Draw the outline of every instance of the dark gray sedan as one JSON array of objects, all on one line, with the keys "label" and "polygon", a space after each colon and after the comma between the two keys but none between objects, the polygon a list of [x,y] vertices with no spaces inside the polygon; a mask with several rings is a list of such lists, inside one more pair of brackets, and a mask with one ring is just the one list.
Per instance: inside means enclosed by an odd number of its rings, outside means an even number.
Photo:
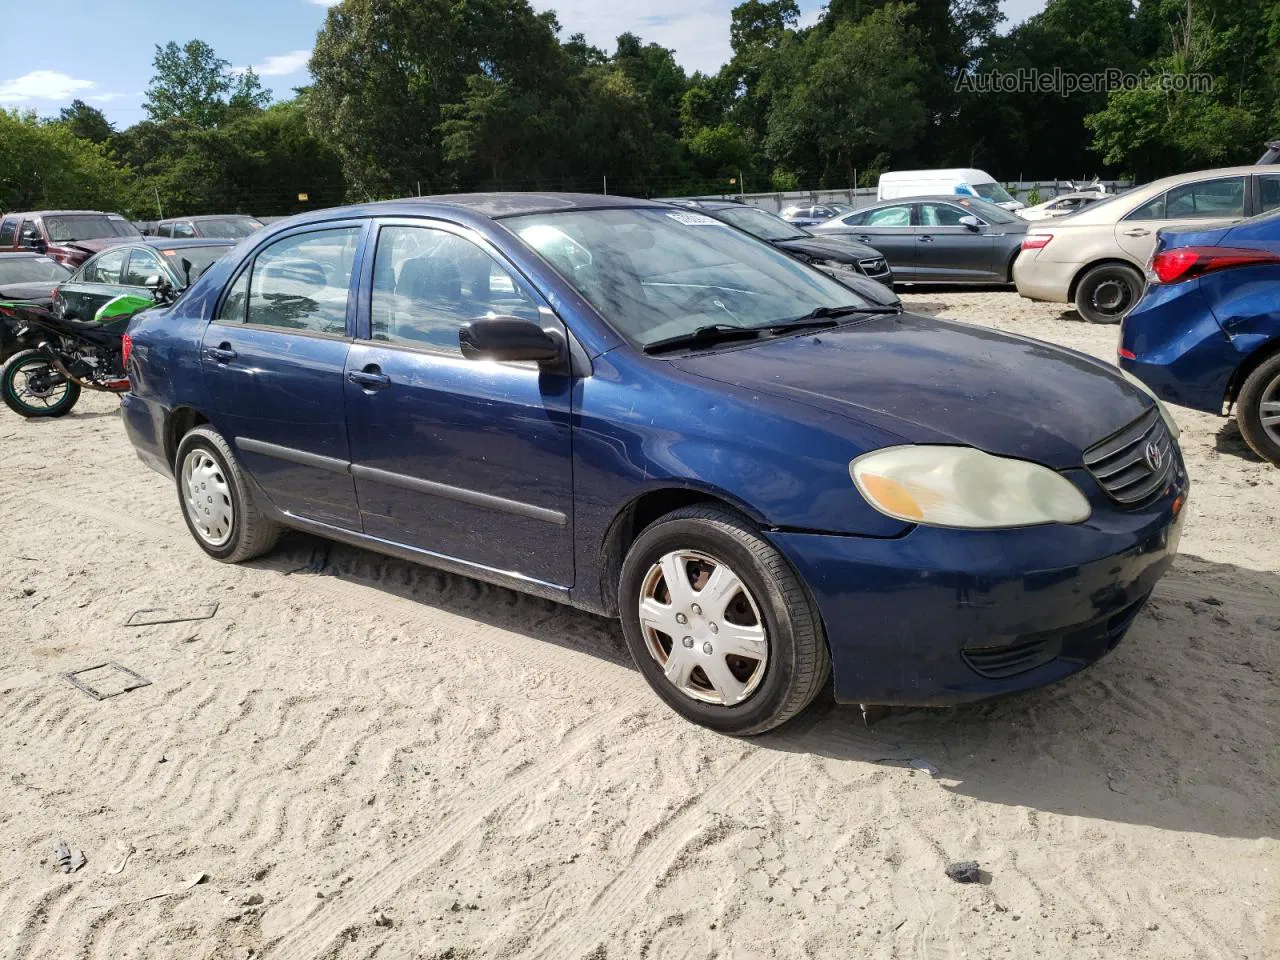
[{"label": "dark gray sedan", "polygon": [[1012,283],[1012,266],[1029,223],[1001,208],[980,199],[947,195],[919,197],[883,202],[808,229],[816,235],[843,237],[873,246],[885,256],[897,282],[920,282],[1002,284]]}]

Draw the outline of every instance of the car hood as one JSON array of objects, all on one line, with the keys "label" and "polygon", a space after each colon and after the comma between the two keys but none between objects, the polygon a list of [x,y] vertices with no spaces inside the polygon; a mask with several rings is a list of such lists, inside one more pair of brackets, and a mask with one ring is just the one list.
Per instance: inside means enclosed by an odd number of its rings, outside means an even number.
[{"label": "car hood", "polygon": [[843,263],[853,263],[867,259],[882,258],[880,252],[869,246],[860,242],[833,237],[803,237],[775,242],[775,246],[793,253],[801,253],[816,259],[833,260]]},{"label": "car hood", "polygon": [[887,314],[809,335],[779,338],[672,360],[683,371],[751,390],[787,398],[861,421],[914,443],[966,444],[994,454],[1030,460],[1059,469],[1081,466],[1082,452],[1140,416],[1152,403],[1113,368],[1096,359],[1035,340],[982,327],[908,314]]},{"label": "car hood", "polygon": [[58,281],[50,280],[31,282],[0,284],[0,300],[48,300],[51,296],[51,291]]},{"label": "car hood", "polygon": [[79,239],[72,241],[61,241],[50,243],[51,247],[70,249],[76,249],[91,256],[109,247],[134,241],[139,238],[123,237],[107,237],[109,238]]}]

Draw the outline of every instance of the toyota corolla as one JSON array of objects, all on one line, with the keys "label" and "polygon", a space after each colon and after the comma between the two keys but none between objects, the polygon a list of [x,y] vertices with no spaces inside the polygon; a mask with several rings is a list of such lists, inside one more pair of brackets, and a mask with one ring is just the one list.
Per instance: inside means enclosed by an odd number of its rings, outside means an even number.
[{"label": "toyota corolla", "polygon": [[170,477],[194,541],[215,559],[236,563],[266,552],[287,526],[618,617],[637,666],[659,696],[688,719],[731,734],[761,733],[795,716],[831,681],[837,701],[868,704],[949,704],[1039,687],[1096,662],[1119,642],[1173,558],[1188,484],[1172,421],[1151,395],[1112,366],[1016,335],[915,315],[868,301],[808,265],[704,214],[633,199],[570,195],[471,195],[396,201],[308,213],[263,229],[204,274],[172,308],[141,313],[129,331],[124,424],[141,458]]}]

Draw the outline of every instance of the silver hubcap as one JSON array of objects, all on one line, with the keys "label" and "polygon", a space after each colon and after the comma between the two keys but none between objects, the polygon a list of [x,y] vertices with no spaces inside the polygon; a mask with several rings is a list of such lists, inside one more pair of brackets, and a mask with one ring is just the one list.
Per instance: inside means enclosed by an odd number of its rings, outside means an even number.
[{"label": "silver hubcap", "polygon": [[1272,442],[1280,446],[1280,376],[1276,376],[1263,390],[1259,408],[1260,420],[1265,432]]},{"label": "silver hubcap", "polygon": [[730,706],[743,702],[757,689],[765,674],[768,660],[768,639],[758,606],[741,579],[723,562],[700,552],[679,551],[666,554],[649,569],[642,586],[638,613],[648,652],[662,668],[667,681],[683,694],[701,702]]},{"label": "silver hubcap", "polygon": [[206,450],[197,449],[191,451],[184,460],[182,474],[184,503],[187,514],[201,539],[210,546],[219,547],[227,543],[231,536],[234,516],[234,511],[230,488],[221,467]]}]

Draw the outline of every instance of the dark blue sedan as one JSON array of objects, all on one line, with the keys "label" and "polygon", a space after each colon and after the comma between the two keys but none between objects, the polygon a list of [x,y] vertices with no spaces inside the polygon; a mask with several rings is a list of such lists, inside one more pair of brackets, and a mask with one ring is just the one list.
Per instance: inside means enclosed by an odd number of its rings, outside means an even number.
[{"label": "dark blue sedan", "polygon": [[700,212],[623,198],[563,195],[472,195],[389,202],[310,213],[261,230],[199,279],[173,308],[142,313],[131,326],[124,422],[142,459],[173,477],[192,536],[211,557],[236,563],[267,551],[287,526],[619,617],[634,660],[660,697],[689,719],[727,733],[758,734],[801,712],[833,675],[837,700],[865,704],[948,704],[1036,687],[1092,664],[1120,641],[1174,555],[1187,483],[1180,452],[1158,405],[1111,366],[1033,340],[875,305],[811,267]]},{"label": "dark blue sedan", "polygon": [[[1233,404],[1242,435],[1255,453],[1280,467],[1280,213],[1279,209],[1234,225],[1212,229],[1188,228],[1161,230],[1148,272],[1148,288],[1143,300],[1124,320],[1119,351],[1121,365],[1144,381],[1159,397],[1173,403],[1217,414]],[[1280,205],[1280,193],[1270,201]]]}]

